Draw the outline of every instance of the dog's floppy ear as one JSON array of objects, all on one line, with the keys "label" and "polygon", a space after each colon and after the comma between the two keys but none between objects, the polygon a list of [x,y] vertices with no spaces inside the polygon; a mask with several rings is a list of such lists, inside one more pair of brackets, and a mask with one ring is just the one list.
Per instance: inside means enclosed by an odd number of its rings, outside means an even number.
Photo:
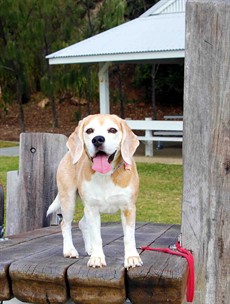
[{"label": "dog's floppy ear", "polygon": [[122,130],[123,134],[121,144],[121,154],[123,159],[127,165],[131,166],[132,164],[132,158],[136,150],[139,145],[139,141],[137,138],[137,137],[128,126],[125,120],[122,120],[121,127],[122,125]]},{"label": "dog's floppy ear", "polygon": [[77,163],[82,155],[84,147],[83,136],[83,121],[80,121],[74,132],[72,133],[68,139],[67,144],[66,142],[67,147],[69,150],[73,160],[73,164]]}]

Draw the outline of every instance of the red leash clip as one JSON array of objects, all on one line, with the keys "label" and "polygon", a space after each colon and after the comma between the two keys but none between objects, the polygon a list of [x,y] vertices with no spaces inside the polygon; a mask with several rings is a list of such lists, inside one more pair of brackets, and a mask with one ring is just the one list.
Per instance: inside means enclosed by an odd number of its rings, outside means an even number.
[{"label": "red leash clip", "polygon": [[144,251],[145,250],[156,251],[174,255],[181,256],[187,259],[188,264],[189,268],[189,271],[187,283],[187,289],[186,296],[187,302],[193,302],[194,296],[195,283],[194,266],[194,259],[192,253],[188,250],[180,246],[179,242],[177,242],[176,245],[176,250],[173,250],[169,248],[153,248],[146,246],[148,247],[142,247],[140,248]]}]

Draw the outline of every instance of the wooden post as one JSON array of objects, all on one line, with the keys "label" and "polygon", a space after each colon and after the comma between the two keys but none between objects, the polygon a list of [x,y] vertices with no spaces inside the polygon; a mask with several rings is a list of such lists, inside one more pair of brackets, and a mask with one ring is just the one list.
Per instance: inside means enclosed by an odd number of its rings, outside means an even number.
[{"label": "wooden post", "polygon": [[[145,144],[145,156],[148,157],[153,157],[153,141],[146,141]],[[152,135],[152,130],[145,130],[145,136],[147,137],[151,137]],[[146,117],[145,119],[146,121],[150,121],[153,119],[150,117]]]},{"label": "wooden post", "polygon": [[195,299],[194,303],[199,304],[228,304],[230,300],[230,0],[188,0],[186,10],[186,35],[185,78],[184,131],[183,153],[184,165],[184,176],[182,222],[182,245],[193,250],[195,259],[196,286]]},{"label": "wooden post", "polygon": [[20,232],[20,224],[19,219],[21,215],[20,216],[20,211],[21,211],[19,207],[20,201],[19,180],[19,175],[18,171],[11,171],[7,172],[7,192],[6,213],[6,235],[11,235]]},{"label": "wooden post", "polygon": [[22,133],[20,137],[20,149],[19,174],[16,172],[12,172],[8,175],[7,186],[7,229],[6,234],[8,235],[33,230],[37,228],[41,228],[50,224],[50,218],[46,218],[46,213],[49,206],[57,195],[56,174],[57,167],[61,159],[67,151],[66,146],[67,137],[59,134],[39,133]]},{"label": "wooden post", "polygon": [[0,183],[0,238],[2,237],[4,222],[4,192],[3,187]]}]

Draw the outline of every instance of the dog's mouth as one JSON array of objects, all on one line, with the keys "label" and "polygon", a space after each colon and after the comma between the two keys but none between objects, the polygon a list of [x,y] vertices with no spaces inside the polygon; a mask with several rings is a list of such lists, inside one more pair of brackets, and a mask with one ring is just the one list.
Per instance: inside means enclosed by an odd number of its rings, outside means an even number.
[{"label": "dog's mouth", "polygon": [[104,174],[109,172],[112,168],[111,163],[115,157],[116,151],[113,154],[109,155],[102,151],[98,151],[92,159],[93,164],[92,168],[93,170]]}]

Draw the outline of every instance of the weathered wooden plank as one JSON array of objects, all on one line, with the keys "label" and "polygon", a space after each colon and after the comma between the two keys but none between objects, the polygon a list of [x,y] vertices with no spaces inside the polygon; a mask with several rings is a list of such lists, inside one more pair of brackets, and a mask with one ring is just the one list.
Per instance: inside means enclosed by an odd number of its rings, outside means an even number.
[{"label": "weathered wooden plank", "polygon": [[12,298],[12,293],[9,276],[8,273],[9,265],[10,265],[12,261],[10,260],[6,261],[0,261],[0,287],[1,285],[0,292],[0,301],[4,300],[8,300]]},{"label": "weathered wooden plank", "polygon": [[[108,303],[108,298],[110,303],[125,303],[127,283],[130,279],[126,277],[126,271],[123,266],[123,232],[120,223],[102,224],[102,234],[104,249],[106,255],[107,267],[100,269],[93,269],[87,267],[88,258],[85,253],[83,241],[80,230],[76,228],[73,229],[73,238],[80,255],[80,259],[67,259],[62,257],[62,239],[60,227],[52,227],[40,229],[22,234],[18,236],[12,236],[10,240],[1,244],[0,251],[0,286],[4,285],[4,289],[0,291],[0,300],[4,300],[8,299],[12,296],[16,296],[20,300],[32,303],[64,303],[70,297],[76,303]],[[185,289],[181,285],[180,271],[175,269],[177,264],[180,269],[184,264],[175,263],[174,259],[162,257],[153,258],[152,252],[147,253],[143,253],[144,266],[136,269],[142,271],[135,279],[135,275],[129,283],[129,294],[133,287],[137,288],[144,296],[141,301],[148,298],[148,293],[152,291],[153,278],[159,283],[156,289],[160,297],[166,291],[171,295],[179,298]],[[137,244],[146,245],[153,243],[158,246],[172,244],[177,237],[180,230],[180,226],[172,225],[137,223],[136,236]],[[139,276],[143,275],[145,271],[149,273],[149,282],[146,286],[138,281]],[[135,290],[130,297],[135,300]],[[175,282],[171,279],[172,275],[176,277]],[[156,276],[155,271],[158,271],[158,282]],[[144,303],[134,301],[133,303]],[[129,276],[132,270],[128,271]],[[146,279],[142,276],[143,281]],[[169,286],[167,290],[166,285]]]},{"label": "weathered wooden plank", "polygon": [[[143,225],[138,225],[137,223],[136,233],[135,231],[136,239],[136,247],[138,248],[144,246],[148,246],[150,245],[158,239],[163,237],[166,232],[167,231],[171,229],[173,225],[169,224],[170,225],[164,224],[158,224],[146,223]],[[119,256],[123,258],[124,254],[123,238],[123,234],[121,237],[116,239],[108,246],[104,245],[104,251],[106,255],[110,257],[115,256]]]},{"label": "weathered wooden plank", "polygon": [[[54,303],[63,303],[68,300],[69,292],[68,285],[66,280],[67,276],[67,270],[69,266],[76,263],[81,265],[82,269],[85,269],[85,273],[89,271],[87,264],[88,258],[86,255],[84,248],[84,244],[80,230],[75,228],[73,230],[73,238],[81,258],[78,260],[64,258],[62,252],[62,240],[60,227],[57,228],[49,227],[30,232],[25,233],[27,241],[22,243],[18,243],[17,250],[20,254],[21,249],[19,245],[22,245],[28,243],[33,253],[24,258],[17,258],[16,262],[11,262],[9,272],[12,283],[13,295],[22,301],[25,301],[33,303],[45,303],[49,302]],[[102,228],[102,232],[105,244],[113,242],[113,240],[122,236],[122,231],[120,223],[110,225],[106,224]],[[29,242],[31,236],[35,237],[35,232],[36,232],[37,243]],[[56,232],[59,228],[59,233],[53,235],[47,234],[50,229]],[[46,231],[41,238],[40,233],[44,230]],[[87,290],[89,286],[85,286],[84,289]],[[17,241],[22,238],[17,236]],[[14,240],[14,235],[10,238]],[[99,280],[98,276],[95,281]],[[8,253],[5,249],[4,253]],[[123,265],[121,261],[119,265]],[[123,283],[123,291],[125,287]],[[113,292],[113,288],[109,290]],[[101,288],[103,291],[103,286]]]},{"label": "weathered wooden plank", "polygon": [[[107,267],[99,269],[87,268],[88,257],[81,259],[71,266],[69,268],[67,273],[70,290],[70,295],[74,303],[89,304],[99,303],[103,304],[108,303],[108,296],[109,298],[109,303],[114,304],[124,303],[126,298],[125,277],[125,270],[123,266],[123,233],[121,223],[102,224],[102,233],[103,245],[107,263]],[[116,246],[116,250],[110,251],[108,250],[116,240],[121,240],[119,246]]]},{"label": "weathered wooden plank", "polygon": [[28,258],[17,261],[11,264],[9,272],[12,282],[12,290],[15,297],[22,301],[25,301],[31,303],[64,303],[68,300],[69,296],[68,288],[67,287],[66,274],[68,267],[76,261],[75,259],[67,259],[62,256],[62,246],[50,249],[46,252],[41,253]]},{"label": "weathered wooden plank", "polygon": [[4,223],[4,192],[3,187],[0,183],[0,239],[1,237],[2,231]]},{"label": "weathered wooden plank", "polygon": [[[100,302],[101,303],[108,303],[108,294],[110,303],[124,303],[126,298],[125,277],[125,270],[123,266],[124,258],[123,232],[121,223],[110,223],[108,224],[102,224],[102,231],[103,247],[106,258],[107,267],[100,269],[92,269],[87,268],[88,257],[77,262],[68,269],[68,280],[70,288],[71,299],[76,303],[80,303],[85,304],[89,303],[91,304]],[[147,224],[143,223],[137,223],[137,229]]]},{"label": "weathered wooden plank", "polygon": [[196,282],[195,303],[201,304],[220,303],[225,304],[229,303],[230,295],[230,209],[229,205],[230,199],[230,116],[230,20],[230,0],[188,0],[186,14],[186,53],[185,64],[184,139],[183,151],[184,169],[183,203],[182,220],[182,236],[183,246],[193,250],[195,258]]},{"label": "weathered wooden plank", "polygon": [[111,259],[107,257],[107,267],[101,268],[102,269],[94,268],[88,268],[86,265],[88,258],[81,259],[76,263],[69,267],[68,272],[68,283],[69,281],[71,299],[76,303],[83,304],[93,304],[100,303],[105,304],[109,302],[115,304],[124,303],[126,298],[125,277],[125,270],[123,266],[123,258],[117,259],[114,257]]},{"label": "weathered wooden plank", "polygon": [[6,235],[11,235],[20,231],[19,221],[18,220],[20,217],[20,209],[17,205],[19,201],[19,196],[18,198],[19,192],[19,176],[18,171],[11,171],[7,172],[7,192],[6,213]]},{"label": "weathered wooden plank", "polygon": [[182,303],[185,295],[185,290],[188,272],[187,271],[187,263],[185,259],[178,257],[162,253],[148,251],[141,255],[144,265],[140,269],[136,268],[128,270],[128,296],[132,303],[140,304],[143,303],[149,303],[161,304],[166,303],[177,304]]},{"label": "weathered wooden plank", "polygon": [[[51,227],[47,227],[38,229],[24,233],[19,234],[15,235],[10,235],[8,239],[7,237],[7,240],[3,242],[0,242],[0,249],[6,248],[18,245],[19,244],[26,243],[32,240],[38,239],[42,237],[47,236],[54,234],[60,234],[60,227],[58,226],[49,226]],[[76,226],[73,228],[76,229]]]},{"label": "weathered wooden plank", "polygon": [[[141,257],[143,262],[143,266],[139,268],[129,269],[127,274],[128,296],[132,303],[138,304],[145,303],[152,303],[161,304],[166,303],[177,304],[182,303],[185,295],[185,288],[188,274],[187,266],[187,262],[185,259],[164,253],[148,251],[141,252]],[[158,237],[155,240],[151,239],[151,234],[146,234],[146,240],[152,240],[148,243],[153,247],[167,247],[176,241],[180,232],[180,226],[176,225],[168,228]]]},{"label": "weathered wooden plank", "polygon": [[17,218],[12,218],[10,213],[7,211],[7,222],[14,223],[18,222],[18,226],[14,230],[10,228],[10,233],[14,234],[40,228],[49,225],[49,220],[46,216],[47,209],[54,199],[57,193],[56,178],[56,172],[59,162],[66,152],[66,142],[67,138],[63,135],[58,134],[40,133],[22,133],[20,136],[20,148],[19,177],[17,192],[8,180],[8,185],[9,196],[11,199],[7,205],[18,210]]},{"label": "weathered wooden plank", "polygon": [[14,262],[28,257],[35,254],[43,253],[47,254],[47,250],[54,247],[62,248],[62,238],[60,233],[57,234],[57,228],[52,227],[48,228],[41,229],[16,236],[12,236],[12,238],[7,241],[0,242],[0,286],[4,286],[4,288],[0,288],[0,300],[6,300],[12,298],[12,285],[11,278],[9,272],[10,265]]}]

